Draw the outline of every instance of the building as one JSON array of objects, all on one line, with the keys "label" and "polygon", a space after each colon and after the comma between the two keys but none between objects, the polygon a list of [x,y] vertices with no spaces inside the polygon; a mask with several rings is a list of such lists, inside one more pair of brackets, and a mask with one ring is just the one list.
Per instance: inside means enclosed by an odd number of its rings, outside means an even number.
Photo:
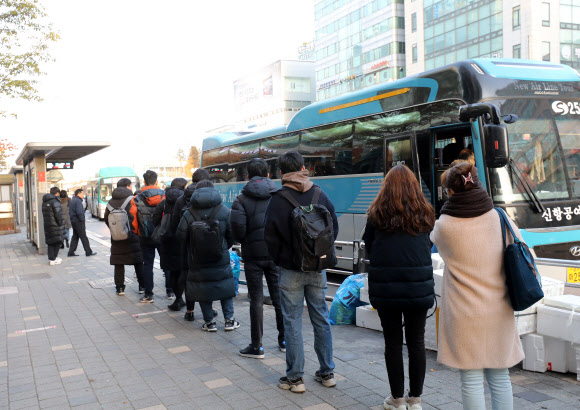
[{"label": "building", "polygon": [[566,64],[580,70],[580,1],[574,0],[407,0],[405,6],[405,36],[407,43],[406,67],[409,75],[432,69],[460,60],[478,57],[490,57],[517,58],[548,61]]},{"label": "building", "polygon": [[315,34],[316,90],[318,101],[370,86],[381,82],[392,81],[405,76],[405,21],[404,0],[316,0],[315,5]]},{"label": "building", "polygon": [[309,61],[280,60],[256,72],[234,81],[234,93],[235,129],[239,131],[254,131],[288,124],[291,118],[302,108],[315,101],[315,94],[314,87],[315,83],[314,62]]}]

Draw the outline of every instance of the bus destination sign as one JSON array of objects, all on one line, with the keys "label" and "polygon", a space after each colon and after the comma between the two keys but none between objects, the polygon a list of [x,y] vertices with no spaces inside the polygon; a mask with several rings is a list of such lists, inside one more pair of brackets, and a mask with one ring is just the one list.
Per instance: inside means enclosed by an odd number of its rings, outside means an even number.
[{"label": "bus destination sign", "polygon": [[67,169],[73,169],[74,167],[74,162],[47,162],[47,170]]}]

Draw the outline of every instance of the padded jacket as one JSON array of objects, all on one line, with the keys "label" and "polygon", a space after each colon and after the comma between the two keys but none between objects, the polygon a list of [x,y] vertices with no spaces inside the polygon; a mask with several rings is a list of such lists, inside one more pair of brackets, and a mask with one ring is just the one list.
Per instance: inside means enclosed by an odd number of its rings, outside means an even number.
[{"label": "padded jacket", "polygon": [[42,211],[43,216],[45,240],[46,244],[51,245],[62,243],[64,239],[64,218],[62,213],[62,209],[60,201],[55,195],[48,193],[43,196]]},{"label": "padded jacket", "polygon": [[[133,265],[143,263],[143,259],[138,235],[131,231],[130,230],[128,239],[121,241],[116,241],[111,238],[111,246],[110,265]],[[108,203],[114,208],[119,208],[128,197],[133,195],[132,191],[124,187],[120,187],[113,189],[112,198]],[[131,212],[131,202],[129,202],[125,208],[128,214],[129,222],[132,225],[134,216]],[[108,218],[110,213],[109,209],[105,209],[104,222],[109,226]]]}]

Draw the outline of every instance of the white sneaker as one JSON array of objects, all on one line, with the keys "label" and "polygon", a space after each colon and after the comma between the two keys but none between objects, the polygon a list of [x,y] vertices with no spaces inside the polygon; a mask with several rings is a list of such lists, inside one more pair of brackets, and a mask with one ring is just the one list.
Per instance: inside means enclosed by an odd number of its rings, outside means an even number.
[{"label": "white sneaker", "polygon": [[421,398],[419,397],[407,397],[407,409],[410,410],[422,410],[421,402]]},{"label": "white sneaker", "polygon": [[391,396],[389,396],[389,397],[385,399],[384,404],[383,406],[385,410],[407,410],[407,405],[406,400],[404,397],[396,399],[395,399]]},{"label": "white sneaker", "polygon": [[55,262],[56,266],[57,265],[62,263],[62,259],[58,257],[57,257],[54,262]]},{"label": "white sneaker", "polygon": [[49,260],[49,265],[52,266],[56,265],[57,264],[55,260]]}]

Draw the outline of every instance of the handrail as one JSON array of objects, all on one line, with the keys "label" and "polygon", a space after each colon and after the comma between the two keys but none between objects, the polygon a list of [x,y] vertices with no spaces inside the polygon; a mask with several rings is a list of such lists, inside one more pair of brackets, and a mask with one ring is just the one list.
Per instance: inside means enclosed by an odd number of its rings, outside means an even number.
[{"label": "handrail", "polygon": [[548,266],[565,267],[580,268],[580,260],[567,260],[561,259],[541,258],[533,258],[537,264]]}]

